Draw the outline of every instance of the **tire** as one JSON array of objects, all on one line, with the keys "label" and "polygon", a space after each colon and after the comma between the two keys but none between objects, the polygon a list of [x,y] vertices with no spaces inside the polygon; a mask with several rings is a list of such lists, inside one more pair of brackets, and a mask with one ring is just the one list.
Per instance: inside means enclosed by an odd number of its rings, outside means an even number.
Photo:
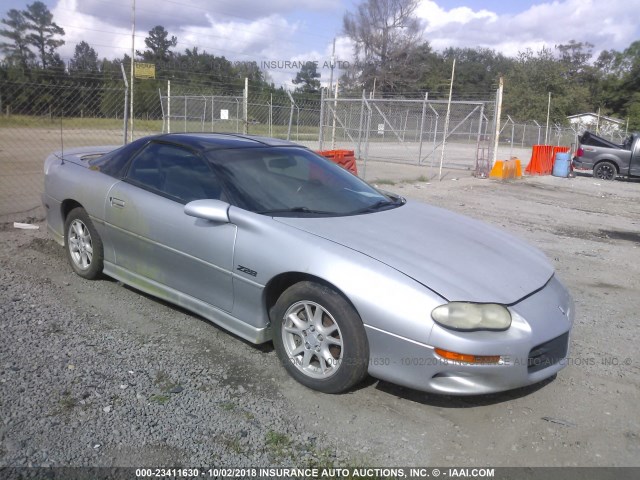
[{"label": "tire", "polygon": [[317,283],[305,281],[296,284],[285,290],[276,303],[272,311],[273,339],[276,352],[284,367],[295,380],[311,389],[327,393],[340,393],[350,389],[359,383],[366,377],[369,357],[369,348],[363,324],[358,314],[345,298],[329,287]]},{"label": "tire", "polygon": [[596,165],[593,171],[593,177],[603,180],[615,180],[617,173],[617,169],[614,163],[607,161],[602,161]]},{"label": "tire", "polygon": [[68,260],[75,273],[86,279],[94,279],[99,277],[103,269],[103,245],[100,237],[86,211],[82,207],[77,207],[70,211],[65,220],[65,249]]}]

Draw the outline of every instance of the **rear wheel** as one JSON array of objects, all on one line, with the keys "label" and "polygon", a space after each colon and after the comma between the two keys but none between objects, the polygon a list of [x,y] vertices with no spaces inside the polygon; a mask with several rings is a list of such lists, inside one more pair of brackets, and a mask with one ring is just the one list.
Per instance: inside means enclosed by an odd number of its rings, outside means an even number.
[{"label": "rear wheel", "polygon": [[326,286],[312,282],[300,282],[287,289],[279,298],[273,310],[274,345],[279,358],[290,375],[299,382],[312,389],[327,393],[339,393],[349,389],[363,380],[367,372],[369,349],[362,321],[352,306],[336,291]]},{"label": "rear wheel", "polygon": [[606,161],[598,163],[594,169],[593,173],[594,177],[598,178],[602,180],[614,180],[617,175],[617,169],[614,163]]},{"label": "rear wheel", "polygon": [[95,279],[101,274],[103,267],[103,247],[101,239],[87,213],[83,208],[77,207],[70,211],[65,221],[65,246],[68,259],[74,271],[80,276],[87,279]]}]

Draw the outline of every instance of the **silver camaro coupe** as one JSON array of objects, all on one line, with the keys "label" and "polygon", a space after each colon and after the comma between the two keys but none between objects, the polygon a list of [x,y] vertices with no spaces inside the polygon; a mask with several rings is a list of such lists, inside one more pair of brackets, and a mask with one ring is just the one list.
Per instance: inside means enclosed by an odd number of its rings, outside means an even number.
[{"label": "silver camaro coupe", "polygon": [[505,232],[457,214],[377,190],[352,174],[302,146],[270,138],[225,134],[167,134],[140,139],[122,147],[81,148],[53,154],[45,160],[45,191],[43,197],[49,231],[64,248],[74,272],[90,280],[103,273],[133,287],[191,310],[252,343],[272,341],[285,369],[300,383],[322,392],[339,393],[354,387],[367,375],[423,391],[457,395],[491,393],[537,383],[565,367],[574,312],[572,299],[541,252]]}]

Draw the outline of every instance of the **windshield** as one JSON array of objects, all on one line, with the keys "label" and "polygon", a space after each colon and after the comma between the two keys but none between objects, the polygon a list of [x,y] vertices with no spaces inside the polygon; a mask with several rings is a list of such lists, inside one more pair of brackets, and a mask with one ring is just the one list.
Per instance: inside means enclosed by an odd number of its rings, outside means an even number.
[{"label": "windshield", "polygon": [[336,216],[366,213],[395,207],[402,204],[403,200],[398,197],[383,194],[342,168],[328,160],[304,148],[292,147],[267,147],[259,148],[234,149],[210,151],[207,155],[212,167],[223,179],[237,206],[258,213],[274,216]]}]

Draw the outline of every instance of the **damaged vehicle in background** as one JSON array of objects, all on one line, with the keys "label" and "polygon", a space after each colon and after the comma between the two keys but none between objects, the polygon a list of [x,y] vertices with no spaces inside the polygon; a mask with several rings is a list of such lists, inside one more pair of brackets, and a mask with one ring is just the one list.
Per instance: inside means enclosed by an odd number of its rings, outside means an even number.
[{"label": "damaged vehicle in background", "polygon": [[589,132],[585,132],[579,139],[579,144],[573,162],[574,168],[580,170],[593,170],[593,177],[605,180],[614,180],[618,175],[628,177],[640,177],[640,133],[635,133],[627,137],[622,144],[617,144]]},{"label": "damaged vehicle in background", "polygon": [[543,253],[505,232],[449,211],[380,191],[333,163],[302,146],[271,138],[226,134],[169,134],[142,138],[120,148],[82,148],[50,155],[45,162],[45,190],[43,196],[49,232],[64,247],[73,271],[89,280],[103,273],[137,289],[189,309],[254,344],[271,341],[288,374],[307,387],[326,393],[341,393],[358,385],[367,375],[423,391],[457,395],[491,393],[529,385],[552,376],[565,366],[574,314],[573,300]]}]

